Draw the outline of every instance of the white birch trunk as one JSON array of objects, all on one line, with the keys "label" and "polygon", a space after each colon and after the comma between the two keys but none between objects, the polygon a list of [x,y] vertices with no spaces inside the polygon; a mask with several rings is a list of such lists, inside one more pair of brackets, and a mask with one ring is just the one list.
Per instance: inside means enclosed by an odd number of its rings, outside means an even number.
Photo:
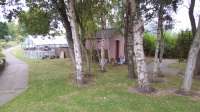
[{"label": "white birch trunk", "polygon": [[158,20],[157,35],[157,39],[155,53],[154,61],[153,76],[151,77],[153,81],[154,79],[155,81],[155,77],[159,75],[158,74],[160,73],[160,65],[159,54],[161,54],[161,49],[162,35],[162,31],[161,31],[163,26],[162,23],[162,6],[160,6],[158,13]]},{"label": "white birch trunk", "polygon": [[132,31],[133,45],[134,55],[136,55],[132,57],[135,62],[135,65],[136,73],[138,77],[138,85],[139,91],[144,92],[151,92],[149,85],[148,75],[147,73],[145,59],[143,45],[143,40],[144,28],[144,24],[142,20],[140,18],[139,11],[140,9],[138,8],[139,4],[139,1],[133,0],[127,0],[126,2],[130,4],[131,8],[131,13],[133,25],[132,23]]},{"label": "white birch trunk", "polygon": [[105,39],[102,38],[101,43],[101,57],[100,64],[102,73],[103,72],[105,71],[105,50],[104,49]]},{"label": "white birch trunk", "polygon": [[134,55],[133,42],[133,36],[132,38],[133,30],[133,23],[132,18],[133,18],[132,14],[133,14],[131,11],[131,7],[132,7],[130,3],[128,2],[127,1],[125,5],[126,9],[126,13],[125,24],[126,25],[125,28],[125,38],[127,42],[125,47],[126,47],[127,52],[127,56],[126,59],[127,57],[128,67],[128,75],[130,79],[137,78],[137,76],[135,70],[135,60],[133,60]]},{"label": "white birch trunk", "polygon": [[187,65],[185,73],[184,80],[182,86],[182,88],[181,89],[186,92],[189,92],[191,89],[192,84],[192,80],[194,72],[195,66],[196,66],[196,62],[198,57],[198,55],[200,48],[200,16],[199,19],[199,23],[196,34],[195,35],[193,42],[190,49],[188,58],[187,63]]},{"label": "white birch trunk", "polygon": [[75,61],[76,75],[76,79],[78,84],[82,84],[83,82],[83,75],[82,56],[81,52],[80,41],[79,37],[78,32],[75,13],[74,5],[74,1],[72,0],[65,0],[65,3],[67,7],[67,11],[68,19],[69,19],[72,33],[72,37],[74,44],[73,42],[74,46],[74,49]]},{"label": "white birch trunk", "polygon": [[139,19],[135,19],[133,26],[133,30],[134,46],[135,57],[136,65],[136,69],[138,76],[138,82],[139,88],[145,89],[149,89],[149,85],[148,76],[146,68],[145,58],[144,54],[143,45],[143,32],[144,30],[143,21]]}]

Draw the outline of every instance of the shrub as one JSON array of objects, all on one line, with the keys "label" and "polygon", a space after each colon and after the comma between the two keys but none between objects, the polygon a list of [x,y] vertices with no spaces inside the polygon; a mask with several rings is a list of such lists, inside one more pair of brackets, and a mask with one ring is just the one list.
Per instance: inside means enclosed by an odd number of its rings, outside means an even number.
[{"label": "shrub", "polygon": [[168,32],[165,32],[164,35],[164,53],[163,57],[166,58],[176,58],[177,57],[176,48],[176,44],[177,40],[176,35]]},{"label": "shrub", "polygon": [[[168,32],[165,32],[164,35],[164,58],[173,58],[177,57],[174,55],[176,55],[175,51],[176,53],[176,36],[175,36]],[[156,41],[156,36],[152,34],[145,32],[144,37],[144,47],[145,55],[148,56],[154,56],[155,54],[156,43],[157,39]]]},{"label": "shrub", "polygon": [[[186,59],[188,55],[188,54],[192,41],[193,40],[191,31],[185,30],[187,31],[182,31],[176,35],[169,32],[165,32],[164,35],[164,53],[163,57],[166,58],[173,58]],[[144,35],[144,50],[146,55],[149,56],[154,56],[155,52],[156,40],[156,36],[152,34],[146,32]]]},{"label": "shrub", "polygon": [[154,35],[147,32],[145,32],[144,37],[144,47],[145,55],[148,56],[154,56],[155,52],[155,47],[156,37]]},{"label": "shrub", "polygon": [[177,57],[177,58],[182,59],[186,59],[188,55],[189,51],[192,41],[193,40],[191,31],[185,30],[187,31],[181,31],[178,35],[176,46],[176,49],[177,53],[176,51]]},{"label": "shrub", "polygon": [[0,47],[0,60],[4,58],[4,56]]}]

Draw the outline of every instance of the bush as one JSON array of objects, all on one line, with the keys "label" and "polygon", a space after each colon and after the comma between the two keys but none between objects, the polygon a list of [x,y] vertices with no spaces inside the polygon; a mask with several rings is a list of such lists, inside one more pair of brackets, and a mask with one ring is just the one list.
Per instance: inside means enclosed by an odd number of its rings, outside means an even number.
[{"label": "bush", "polygon": [[164,35],[164,53],[163,57],[166,58],[176,58],[177,57],[176,48],[176,44],[177,40],[176,35],[174,35],[168,32],[165,32]]},{"label": "bush", "polygon": [[1,47],[0,50],[0,72],[4,69],[5,65],[5,58],[2,52]]},{"label": "bush", "polygon": [[145,32],[144,37],[144,47],[145,55],[148,56],[154,56],[155,52],[155,47],[156,37],[152,34]]},{"label": "bush", "polygon": [[[164,42],[165,40],[164,47],[164,53],[163,57],[166,58],[173,58],[186,59],[188,55],[189,50],[193,39],[192,40],[192,35],[191,31],[189,31],[185,30],[187,31],[182,31],[178,34],[177,35],[167,32],[164,33]],[[152,34],[146,32],[144,35],[144,49],[146,56],[151,56],[153,57],[155,53],[156,40],[156,36]]]},{"label": "bush", "polygon": [[[176,55],[175,51],[176,53],[176,37],[171,34],[172,33],[166,32],[164,34],[164,42],[165,40],[164,45],[164,58],[173,58],[177,57],[174,55]],[[148,56],[152,56],[152,58],[155,54],[156,42],[157,40],[155,35],[145,32],[144,37],[144,47],[145,55]]]},{"label": "bush", "polygon": [[192,41],[193,40],[191,31],[185,30],[187,31],[183,31],[178,34],[178,36],[176,46],[176,50],[177,58],[182,59],[186,59],[188,55],[189,51]]}]

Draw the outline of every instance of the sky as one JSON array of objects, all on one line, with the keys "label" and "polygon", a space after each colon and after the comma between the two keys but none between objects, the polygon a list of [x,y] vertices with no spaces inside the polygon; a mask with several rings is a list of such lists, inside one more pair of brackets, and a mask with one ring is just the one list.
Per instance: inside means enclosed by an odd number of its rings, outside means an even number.
[{"label": "sky", "polygon": [[[175,25],[173,31],[176,32],[177,32],[181,30],[191,29],[191,26],[189,18],[189,13],[188,15],[189,10],[190,0],[184,0],[183,4],[180,6],[179,7],[177,13],[178,14],[173,14],[173,16],[175,19]],[[194,15],[196,20],[196,25],[198,22],[198,18],[200,15],[200,0],[196,0],[194,11]]]},{"label": "sky", "polygon": [[[188,13],[188,9],[190,4],[190,0],[183,0],[183,4],[179,6],[178,11],[177,9],[177,14],[175,14],[174,12],[173,17],[175,21],[175,25],[173,30],[171,31],[175,32],[178,32],[182,30],[191,29],[190,21],[189,18]],[[198,16],[200,16],[200,0],[196,0],[196,2],[194,10],[194,15],[196,19],[196,23],[198,22],[197,19],[198,21]],[[5,21],[5,19],[3,19],[3,16],[1,12],[0,15],[0,21]],[[13,8],[11,7],[7,7],[7,9]],[[23,2],[25,2],[25,0],[20,0]],[[2,8],[0,8],[0,13],[2,10]]]}]

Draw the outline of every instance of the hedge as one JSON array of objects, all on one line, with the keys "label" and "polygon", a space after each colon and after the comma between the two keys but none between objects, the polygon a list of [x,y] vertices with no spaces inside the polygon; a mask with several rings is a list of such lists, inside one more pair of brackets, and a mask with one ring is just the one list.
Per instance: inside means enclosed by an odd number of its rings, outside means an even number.
[{"label": "hedge", "polygon": [[[186,30],[187,31],[181,31],[180,33],[176,34],[174,34],[167,32],[164,33],[164,42],[165,40],[164,49],[164,53],[163,57],[166,58],[187,58],[187,57],[190,47],[192,40],[192,36],[191,32]],[[144,35],[144,49],[146,56],[150,56],[153,57],[155,53],[156,40],[156,36],[150,33],[147,33],[147,31]]]}]

